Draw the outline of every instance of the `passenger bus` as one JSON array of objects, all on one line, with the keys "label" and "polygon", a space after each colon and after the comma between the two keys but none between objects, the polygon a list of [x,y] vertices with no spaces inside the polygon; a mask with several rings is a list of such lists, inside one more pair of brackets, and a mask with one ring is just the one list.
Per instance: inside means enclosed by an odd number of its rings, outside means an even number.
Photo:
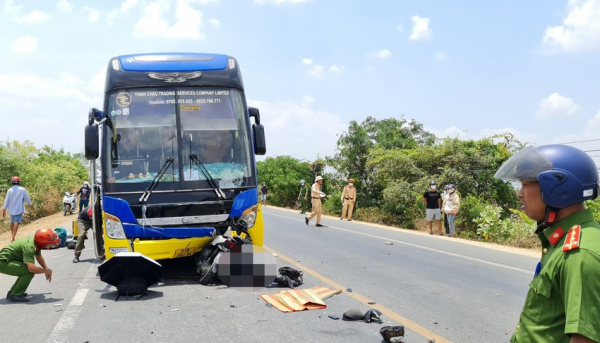
[{"label": "passenger bus", "polygon": [[264,226],[258,201],[255,156],[266,154],[264,129],[260,122],[259,110],[247,105],[240,69],[235,57],[219,54],[191,53],[153,53],[117,56],[109,60],[106,76],[103,110],[93,108],[89,111],[88,124],[85,129],[85,157],[91,161],[93,221],[96,256],[109,259],[120,252],[138,252],[156,260],[192,256],[238,221],[243,220],[255,245],[262,246]]}]

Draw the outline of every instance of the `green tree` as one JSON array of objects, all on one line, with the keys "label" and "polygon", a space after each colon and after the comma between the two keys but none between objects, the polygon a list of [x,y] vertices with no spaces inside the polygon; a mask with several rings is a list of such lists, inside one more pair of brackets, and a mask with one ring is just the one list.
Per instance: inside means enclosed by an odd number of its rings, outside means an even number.
[{"label": "green tree", "polygon": [[313,179],[312,175],[314,166],[289,156],[279,156],[272,158],[270,157],[263,161],[257,163],[257,171],[259,178],[259,184],[266,183],[268,188],[268,204],[286,207],[292,207],[296,201],[300,186],[300,180],[304,179],[307,183],[311,184]]}]

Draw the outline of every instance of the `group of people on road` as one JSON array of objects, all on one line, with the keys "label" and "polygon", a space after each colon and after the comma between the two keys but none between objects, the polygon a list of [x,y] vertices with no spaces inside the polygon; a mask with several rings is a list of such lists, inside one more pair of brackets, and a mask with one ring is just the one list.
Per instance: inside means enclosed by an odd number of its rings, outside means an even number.
[{"label": "group of people on road", "polygon": [[[29,302],[26,291],[35,274],[44,274],[49,283],[52,279],[52,271],[47,265],[40,251],[58,247],[60,242],[58,235],[50,229],[37,230],[33,236],[16,239],[19,225],[22,221],[25,210],[25,205],[32,206],[30,197],[26,189],[22,187],[20,177],[14,176],[11,180],[12,187],[7,192],[3,207],[3,218],[6,218],[7,209],[10,217],[11,243],[0,250],[0,273],[17,277],[16,281],[8,292],[6,298],[11,302]],[[77,193],[80,197],[78,222],[81,232],[75,251],[75,258],[73,262],[79,262],[79,257],[83,248],[83,241],[88,230],[91,226],[91,207],[88,206],[91,190],[86,180],[83,185]],[[36,260],[39,266],[35,264]]]}]

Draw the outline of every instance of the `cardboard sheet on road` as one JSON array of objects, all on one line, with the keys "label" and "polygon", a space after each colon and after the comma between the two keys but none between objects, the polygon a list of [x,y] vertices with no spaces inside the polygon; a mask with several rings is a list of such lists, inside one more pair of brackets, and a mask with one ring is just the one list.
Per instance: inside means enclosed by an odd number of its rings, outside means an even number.
[{"label": "cardboard sheet on road", "polygon": [[284,290],[274,294],[263,294],[259,296],[265,300],[265,301],[284,313],[299,311],[321,309],[326,309],[326,304],[322,301],[334,295],[341,293],[341,289],[337,289],[337,290],[319,286],[307,289],[300,289]]}]

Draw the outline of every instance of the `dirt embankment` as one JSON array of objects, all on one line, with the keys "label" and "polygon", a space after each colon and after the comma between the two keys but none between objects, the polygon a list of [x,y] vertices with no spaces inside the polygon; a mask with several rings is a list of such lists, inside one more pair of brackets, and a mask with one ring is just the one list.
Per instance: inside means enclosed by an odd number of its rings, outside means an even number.
[{"label": "dirt embankment", "polygon": [[[26,225],[20,225],[17,235],[17,239],[26,237],[34,234],[38,229],[48,228],[53,230],[58,227],[61,227],[65,229],[70,233],[72,232],[71,224],[72,220],[76,219],[76,214],[72,215],[64,216],[62,212],[50,216],[44,217]],[[10,230],[5,232],[0,233],[0,249],[10,243],[11,236]],[[10,220],[8,214],[4,220],[7,226]]]}]

